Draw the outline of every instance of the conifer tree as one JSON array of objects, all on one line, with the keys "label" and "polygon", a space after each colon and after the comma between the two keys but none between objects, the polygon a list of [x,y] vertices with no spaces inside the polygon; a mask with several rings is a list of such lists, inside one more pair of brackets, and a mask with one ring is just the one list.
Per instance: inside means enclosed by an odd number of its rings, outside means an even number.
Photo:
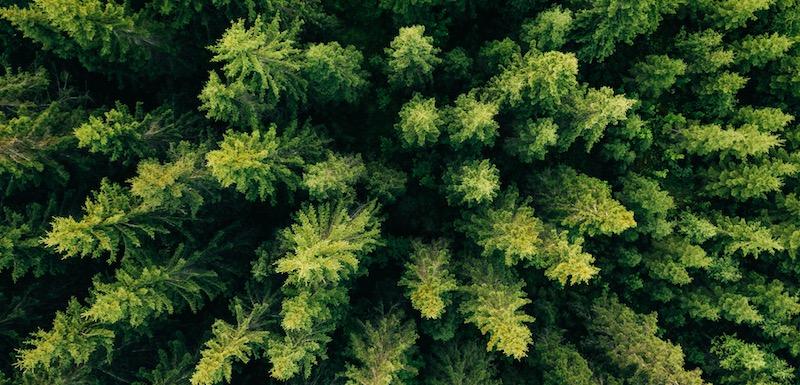
[{"label": "conifer tree", "polygon": [[200,95],[201,109],[205,111],[208,118],[225,121],[237,125],[257,127],[260,113],[265,110],[275,108],[280,100],[288,100],[294,102],[305,100],[307,82],[302,76],[301,51],[295,47],[297,27],[287,30],[281,30],[279,17],[275,17],[268,24],[257,18],[249,28],[245,26],[244,20],[239,20],[230,26],[216,44],[209,47],[214,55],[211,61],[223,63],[224,83],[215,71],[211,71],[209,80]]},{"label": "conifer tree", "polygon": [[463,289],[467,296],[460,306],[460,312],[465,315],[466,322],[474,324],[482,334],[488,335],[487,350],[495,350],[515,359],[525,358],[532,340],[532,334],[527,324],[535,319],[520,309],[531,302],[523,291],[524,283],[515,278],[513,273],[501,264],[497,264],[489,261],[476,261],[474,266],[470,266],[470,275],[471,283]]},{"label": "conifer tree", "polygon": [[389,47],[384,50],[388,58],[387,63],[390,83],[402,87],[416,87],[431,81],[433,70],[442,62],[439,57],[440,49],[433,44],[433,38],[425,35],[425,27],[420,25],[401,27],[396,36],[390,43]]},{"label": "conifer tree", "polygon": [[459,166],[450,168],[444,178],[447,184],[446,187],[448,191],[448,201],[454,204],[464,204],[468,206],[473,206],[491,202],[498,193],[500,187],[499,170],[485,158],[484,160],[476,160],[467,162]]},{"label": "conifer tree", "polygon": [[438,139],[443,120],[439,111],[436,106],[436,102],[434,98],[424,98],[419,94],[415,94],[411,100],[404,104],[399,113],[399,120],[395,127],[400,135],[405,145],[410,146],[424,146],[435,143]]},{"label": "conifer tree", "polygon": [[360,363],[347,365],[344,375],[349,385],[381,385],[402,384],[406,378],[415,375],[417,371],[410,359],[415,341],[418,337],[413,323],[408,321],[403,322],[399,313],[389,313],[374,323],[368,322],[363,325],[363,335],[355,334],[351,336],[351,347],[353,356]]},{"label": "conifer tree", "polygon": [[458,288],[457,283],[449,269],[451,258],[449,249],[446,241],[439,239],[430,244],[424,244],[418,241],[412,243],[413,251],[410,262],[406,263],[404,275],[398,283],[406,288],[406,294],[410,299],[412,306],[419,311],[424,319],[436,319],[440,318],[451,301],[452,293]]},{"label": "conifer tree", "polygon": [[243,193],[248,200],[269,200],[274,201],[279,181],[290,191],[297,189],[302,181],[300,173],[306,162],[315,160],[320,154],[324,142],[309,126],[299,127],[295,123],[287,127],[279,136],[276,125],[271,125],[266,131],[256,130],[249,133],[227,132],[218,149],[209,152],[206,156],[208,169],[217,181],[224,187],[234,186],[237,191]]}]

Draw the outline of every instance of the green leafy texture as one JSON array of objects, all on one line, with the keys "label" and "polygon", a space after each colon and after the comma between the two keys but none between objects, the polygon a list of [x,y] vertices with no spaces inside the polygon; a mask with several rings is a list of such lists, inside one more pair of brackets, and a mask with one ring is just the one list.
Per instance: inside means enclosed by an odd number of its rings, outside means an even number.
[{"label": "green leafy texture", "polygon": [[704,384],[699,369],[688,371],[684,368],[684,355],[681,347],[659,338],[656,334],[658,330],[656,314],[642,315],[636,313],[613,297],[601,297],[592,305],[592,320],[588,328],[593,336],[594,346],[605,354],[610,363],[629,373],[628,383],[645,385],[668,384]]},{"label": "green leafy texture", "polygon": [[741,64],[748,70],[753,67],[758,68],[765,66],[768,63],[779,59],[787,53],[795,42],[789,37],[773,33],[774,34],[748,35],[736,45],[734,60]]},{"label": "green leafy texture", "polygon": [[272,125],[265,131],[257,130],[247,133],[228,131],[219,145],[220,149],[211,151],[206,155],[207,165],[214,178],[224,187],[234,186],[237,191],[244,194],[247,200],[269,200],[274,203],[279,181],[292,192],[302,184],[302,179],[299,174],[306,163],[313,160],[321,154],[324,143],[309,127],[297,128],[295,124],[288,127],[278,136],[276,125]]},{"label": "green leafy texture", "polygon": [[531,259],[537,252],[538,248],[542,241],[539,236],[544,229],[542,221],[534,216],[533,210],[530,206],[530,199],[521,199],[516,191],[511,190],[504,193],[496,199],[493,207],[485,207],[475,213],[467,215],[465,223],[462,224],[461,229],[482,248],[482,254],[487,257],[497,253],[502,255],[506,264],[511,265],[521,260]]},{"label": "green leafy texture", "polygon": [[598,89],[589,88],[584,95],[576,98],[568,110],[571,122],[560,131],[557,142],[559,148],[563,151],[570,147],[578,137],[582,136],[587,153],[602,137],[607,127],[625,120],[627,113],[636,102],[621,95],[615,95],[612,89],[605,87]]},{"label": "green leafy texture", "polygon": [[449,269],[451,257],[447,242],[441,239],[428,244],[417,241],[412,242],[413,251],[410,258],[410,262],[406,262],[404,273],[398,284],[405,287],[406,296],[411,300],[412,307],[420,312],[423,319],[439,319],[444,313],[446,308],[452,301],[452,294],[458,287],[457,283]]},{"label": "green leafy texture", "polygon": [[140,247],[144,238],[153,238],[156,234],[168,232],[163,222],[157,218],[150,217],[148,212],[140,209],[135,199],[122,186],[103,180],[98,191],[85,201],[83,209],[84,213],[79,220],[69,217],[53,217],[51,230],[44,237],[44,244],[69,257],[82,257],[89,256],[93,258],[107,257],[110,262],[116,259],[121,250],[128,254]]},{"label": "green leafy texture", "polygon": [[411,147],[420,147],[436,143],[440,134],[440,129],[444,122],[444,120],[436,106],[435,98],[424,99],[420,94],[415,94],[412,99],[403,105],[399,113],[399,120],[395,127],[403,141],[404,145]]},{"label": "green leafy texture", "polygon": [[[265,23],[258,17],[250,28],[246,28],[243,20],[239,20],[231,25],[217,42],[209,48],[213,54],[212,62],[224,63],[222,69],[226,82],[222,82],[218,75],[212,71],[208,82],[200,95],[201,109],[205,111],[208,118],[240,125],[249,124],[253,127],[258,127],[259,111],[275,108],[280,100],[304,101],[307,82],[302,76],[302,52],[295,47],[296,27],[286,31],[280,29],[280,19],[276,16],[270,23]],[[231,116],[229,112],[237,112]]]},{"label": "green leafy texture", "polygon": [[455,101],[455,106],[448,111],[448,121],[447,126],[450,140],[455,146],[459,146],[467,142],[475,142],[486,145],[492,145],[498,135],[499,124],[494,120],[499,110],[498,106],[492,103],[479,101],[476,97],[475,93],[461,94]]},{"label": "green leafy texture", "polygon": [[682,54],[686,61],[688,73],[712,73],[719,70],[728,65],[733,63],[734,59],[734,51],[724,49],[722,40],[723,36],[720,32],[710,29],[706,29],[701,31],[689,34],[683,31],[677,36],[676,47]]},{"label": "green leafy texture", "polygon": [[57,312],[53,321],[52,327],[49,331],[39,330],[32,334],[31,338],[25,342],[28,348],[18,350],[18,358],[16,365],[26,373],[39,371],[54,372],[60,370],[59,366],[80,365],[89,364],[94,355],[102,350],[106,351],[108,361],[114,344],[114,332],[108,329],[95,327],[92,322],[82,317],[84,309],[74,297],[69,303],[66,310]]},{"label": "green leafy texture", "polygon": [[529,263],[537,268],[545,269],[544,273],[547,278],[559,282],[562,286],[578,284],[587,282],[600,271],[594,264],[595,259],[592,255],[584,251],[582,247],[582,239],[571,240],[566,232],[550,228],[541,234],[542,242],[537,254]]},{"label": "green leafy texture", "polygon": [[572,53],[551,52],[541,53],[534,51],[530,51],[522,57],[514,59],[509,65],[505,66],[502,72],[491,80],[487,91],[490,96],[499,103],[507,103],[513,106],[517,106],[529,103],[549,111],[556,110],[568,101],[568,97],[575,92],[578,86],[576,77],[578,72],[578,60]]},{"label": "green leafy texture", "polygon": [[224,288],[215,272],[198,268],[185,259],[176,257],[181,252],[180,248],[174,257],[163,266],[137,266],[130,263],[117,270],[114,282],[106,283],[96,280],[92,292],[91,305],[81,313],[82,317],[99,323],[110,324],[125,321],[133,328],[140,326],[150,319],[175,312],[177,303],[186,303],[193,311],[197,311],[203,304],[205,297],[212,297]]},{"label": "green leafy texture", "polygon": [[795,175],[800,169],[796,164],[777,160],[756,164],[732,164],[720,167],[713,167],[708,170],[708,182],[704,185],[707,193],[714,196],[729,197],[742,201],[754,198],[763,198],[768,193],[776,191],[782,188],[784,184],[784,177]]},{"label": "green leafy texture", "polygon": [[84,204],[82,217],[78,220],[72,217],[54,217],[43,243],[68,257],[86,257],[99,258],[105,255],[110,262],[114,261],[120,252],[126,257],[139,253],[145,239],[152,239],[158,234],[166,233],[186,219],[192,218],[204,201],[202,186],[208,183],[201,168],[201,153],[186,146],[180,146],[172,152],[173,161],[161,164],[153,160],[140,163],[137,175],[129,180],[131,186],[129,190],[104,179],[98,191],[93,192]]},{"label": "green leafy texture", "polygon": [[620,201],[634,212],[634,217],[637,224],[636,231],[650,235],[654,238],[662,238],[672,233],[674,223],[670,220],[671,214],[676,206],[674,199],[668,192],[663,190],[658,181],[631,172],[622,182],[622,191],[619,195]]},{"label": "green leafy texture", "polygon": [[347,288],[340,283],[349,278],[359,267],[359,259],[374,249],[379,243],[380,223],[375,202],[364,203],[351,212],[343,201],[316,205],[307,205],[296,214],[295,223],[280,233],[280,251],[283,255],[274,262],[274,272],[287,274],[283,289],[286,296],[283,301],[281,311],[281,323],[286,335],[270,339],[267,354],[272,365],[271,376],[280,380],[288,380],[302,371],[305,377],[309,376],[311,368],[324,355],[330,335],[341,315],[336,309],[347,304]]},{"label": "green leafy texture", "polygon": [[195,367],[190,379],[191,385],[209,385],[231,381],[234,360],[246,363],[260,351],[266,343],[269,333],[263,329],[271,303],[269,299],[255,303],[247,309],[240,299],[235,299],[232,303],[231,308],[236,320],[235,326],[221,320],[216,320],[212,326],[212,338],[205,342],[200,359]]},{"label": "green leafy texture", "polygon": [[732,128],[724,129],[714,123],[710,125],[693,125],[682,131],[681,145],[688,153],[703,156],[717,153],[723,158],[731,156],[741,159],[753,156],[762,155],[783,144],[783,140],[776,135],[760,131],[756,125],[748,124],[739,128]]},{"label": "green leafy texture", "polygon": [[444,346],[433,350],[433,357],[424,377],[427,384],[434,385],[497,385],[501,383],[498,379],[492,355],[476,343],[472,341],[460,343],[453,341]]},{"label": "green leafy texture", "polygon": [[590,0],[587,7],[576,12],[575,17],[574,39],[582,45],[578,52],[580,58],[587,61],[602,61],[613,53],[619,43],[633,44],[635,38],[641,35],[652,33],[660,24],[664,15],[673,14],[683,2],[682,0],[649,0],[630,2],[619,0]]},{"label": "green leafy texture", "polygon": [[547,154],[550,148],[556,145],[558,141],[558,127],[551,118],[543,118],[535,120],[529,120],[523,124],[516,125],[515,130],[515,135],[507,138],[504,144],[504,148],[506,152],[516,157],[524,163],[531,163],[535,160],[543,160]]},{"label": "green leafy texture", "polygon": [[402,171],[389,167],[382,162],[367,162],[366,167],[366,176],[363,182],[369,194],[385,202],[390,203],[394,201],[405,192],[408,178],[406,174]]},{"label": "green leafy texture", "polygon": [[643,263],[649,274],[652,278],[666,281],[676,285],[686,285],[692,282],[693,278],[690,272],[699,269],[706,269],[712,264],[713,260],[701,247],[691,244],[684,239],[676,238],[668,238],[654,242],[652,253],[644,258]]},{"label": "green leafy texture", "polygon": [[758,345],[745,342],[733,336],[726,335],[714,340],[711,351],[715,356],[719,357],[719,366],[726,373],[720,378],[727,384],[741,384],[745,385],[768,384],[773,385],[790,384],[795,377],[794,370],[783,360],[771,353],[763,351]]},{"label": "green leafy texture", "polygon": [[681,59],[673,59],[666,55],[647,55],[643,61],[636,63],[632,68],[630,73],[634,76],[632,85],[642,96],[656,98],[666,92],[671,91],[679,78],[686,74],[687,66]]},{"label": "green leafy texture", "polygon": [[531,49],[537,49],[541,51],[551,51],[560,49],[568,41],[568,34],[573,27],[573,13],[568,9],[563,9],[557,5],[555,7],[548,9],[537,14],[535,18],[523,24],[521,31],[521,40],[527,43]]},{"label": "green leafy texture", "polygon": [[361,68],[363,59],[362,53],[352,46],[343,47],[337,42],[311,45],[304,53],[303,77],[308,80],[309,92],[312,99],[321,104],[335,102],[356,103],[368,84],[365,71]]},{"label": "green leafy texture", "polygon": [[164,106],[145,114],[140,103],[132,114],[126,105],[117,102],[114,108],[105,112],[102,117],[94,116],[74,130],[74,135],[78,140],[78,147],[86,148],[93,153],[101,153],[107,155],[110,160],[127,160],[152,156],[158,147],[164,147],[165,142],[178,136],[186,123],[187,118],[176,118],[173,111]]},{"label": "green leafy texture", "polygon": [[433,45],[433,37],[425,36],[425,27],[420,25],[400,28],[396,37],[390,42],[389,47],[385,49],[387,60],[389,82],[400,87],[415,87],[431,82],[433,71],[442,61],[438,56],[441,50]]},{"label": "green leafy texture", "polygon": [[311,198],[321,200],[333,198],[350,197],[355,196],[355,185],[360,179],[364,177],[367,171],[366,166],[359,155],[340,155],[333,153],[329,153],[326,160],[313,164],[307,166],[303,176],[303,184],[308,191]]},{"label": "green leafy texture", "polygon": [[7,208],[3,208],[0,224],[0,271],[10,271],[12,281],[17,281],[29,272],[35,277],[40,277],[44,275],[60,272],[60,267],[55,259],[41,244],[41,237],[45,234],[47,222],[55,208],[55,201],[51,199],[46,206],[35,203],[28,205],[23,213],[17,212]]},{"label": "green leafy texture", "polygon": [[70,89],[60,89],[54,98],[48,95],[51,82],[50,78],[43,69],[28,72],[14,72],[8,69],[0,78],[0,134],[0,178],[3,178],[3,191],[6,195],[15,188],[20,188],[32,183],[39,184],[46,178],[51,178],[60,183],[65,182],[68,176],[59,156],[71,146],[72,138],[66,131],[84,118],[84,112],[76,102],[82,99],[71,94]]},{"label": "green leafy texture", "polygon": [[490,262],[480,261],[470,266],[470,275],[471,283],[463,288],[466,297],[459,307],[460,312],[465,315],[465,322],[474,324],[484,335],[488,334],[487,351],[495,350],[515,359],[520,359],[526,356],[532,340],[532,334],[527,324],[534,321],[533,317],[525,313],[521,308],[531,302],[523,291],[524,283],[518,280],[511,271],[499,264],[494,264]]},{"label": "green leafy texture", "polygon": [[444,177],[444,181],[446,186],[448,202],[452,204],[463,204],[469,207],[490,203],[498,194],[500,187],[500,177],[498,168],[487,159],[475,160],[466,162],[460,165],[449,168]]},{"label": "green leafy texture", "polygon": [[578,232],[593,236],[602,234],[607,235],[617,234],[636,225],[633,212],[629,211],[611,196],[611,190],[606,182],[577,172],[573,169],[564,166],[554,169],[550,169],[540,174],[532,183],[537,192],[536,202],[542,206],[545,215],[552,217],[564,226],[576,229]]},{"label": "green leafy texture", "polygon": [[546,385],[572,384],[577,385],[593,385],[597,382],[588,362],[571,344],[564,342],[560,333],[552,330],[547,330],[534,342],[531,356],[531,360],[536,363],[541,372],[541,384]]},{"label": "green leafy texture", "polygon": [[302,286],[322,284],[328,282],[335,282],[346,278],[358,268],[359,257],[371,251],[376,247],[380,233],[380,222],[376,216],[378,207],[374,202],[367,203],[351,211],[341,202],[307,205],[296,214],[295,223],[281,232],[281,244],[287,253],[275,262],[275,272],[287,274],[287,284]]},{"label": "green leafy texture", "polygon": [[748,222],[742,218],[724,217],[720,217],[716,224],[720,230],[718,234],[725,239],[723,252],[728,255],[733,255],[739,253],[743,256],[757,258],[763,253],[773,254],[777,251],[781,251],[784,247],[773,235],[769,228],[764,227],[758,221],[752,221]]},{"label": "green leafy texture", "polygon": [[347,380],[344,384],[351,385],[381,385],[404,384],[405,380],[414,376],[418,372],[411,360],[414,344],[418,338],[414,323],[410,321],[403,321],[399,313],[394,312],[384,316],[375,322],[367,322],[362,325],[363,334],[351,334],[350,344],[353,357],[358,364],[348,364],[343,375]]},{"label": "green leafy texture", "polygon": [[26,37],[39,43],[45,50],[50,51],[63,58],[76,59],[90,71],[121,72],[119,67],[141,70],[148,62],[155,49],[166,50],[155,31],[146,27],[138,14],[131,13],[125,5],[97,0],[82,1],[78,2],[71,0],[35,0],[26,8],[12,7],[0,9],[0,17],[6,19]]},{"label": "green leafy texture", "polygon": [[774,0],[701,0],[696,3],[697,8],[704,13],[704,19],[716,27],[725,30],[737,28],[744,26],[747,22],[756,18],[756,12],[764,10],[774,3]]}]

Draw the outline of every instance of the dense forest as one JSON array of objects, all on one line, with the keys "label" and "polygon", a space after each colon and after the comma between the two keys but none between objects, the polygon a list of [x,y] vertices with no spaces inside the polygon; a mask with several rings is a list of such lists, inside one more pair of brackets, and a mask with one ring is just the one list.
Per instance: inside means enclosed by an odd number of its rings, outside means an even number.
[{"label": "dense forest", "polygon": [[0,385],[194,385],[237,384],[388,385],[784,385],[800,383],[800,5],[798,0],[113,0],[0,0]]}]

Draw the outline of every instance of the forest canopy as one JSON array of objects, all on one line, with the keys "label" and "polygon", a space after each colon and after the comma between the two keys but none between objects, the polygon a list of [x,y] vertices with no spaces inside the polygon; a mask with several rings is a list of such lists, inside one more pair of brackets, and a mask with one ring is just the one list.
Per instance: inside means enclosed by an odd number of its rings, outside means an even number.
[{"label": "forest canopy", "polygon": [[800,0],[0,0],[0,385],[201,385],[234,384],[446,385],[786,385],[800,383],[800,29]]}]

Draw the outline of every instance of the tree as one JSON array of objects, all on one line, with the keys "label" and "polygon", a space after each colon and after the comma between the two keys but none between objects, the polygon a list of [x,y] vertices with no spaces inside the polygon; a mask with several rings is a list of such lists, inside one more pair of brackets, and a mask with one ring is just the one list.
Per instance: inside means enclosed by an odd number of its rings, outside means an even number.
[{"label": "tree", "polygon": [[498,198],[493,206],[483,208],[476,213],[469,214],[460,228],[482,248],[482,252],[485,257],[489,257],[498,252],[502,255],[506,264],[511,265],[521,260],[531,259],[536,253],[541,241],[539,234],[545,229],[541,220],[534,216],[533,210],[530,206],[530,199],[520,199],[518,192],[512,190],[506,192]]},{"label": "tree", "polygon": [[461,94],[456,100],[455,105],[449,112],[449,117],[447,126],[451,142],[457,147],[462,145],[466,142],[475,142],[487,145],[492,145],[498,133],[499,124],[494,119],[498,112],[498,106],[492,103],[479,101],[474,93]]},{"label": "tree", "polygon": [[441,317],[452,300],[452,293],[459,287],[448,267],[451,260],[450,252],[446,240],[439,239],[429,244],[425,244],[419,241],[412,242],[413,252],[409,261],[405,265],[405,272],[398,284],[406,288],[406,294],[414,308],[419,311],[424,319],[437,319]]},{"label": "tree", "polygon": [[421,147],[430,144],[434,144],[438,139],[443,120],[439,111],[436,107],[434,98],[425,99],[419,94],[414,94],[413,98],[409,101],[405,103],[399,113],[400,120],[395,126],[403,141],[404,145]]},{"label": "tree", "polygon": [[657,98],[662,94],[669,91],[676,83],[681,76],[685,75],[688,66],[680,59],[673,59],[666,55],[647,55],[643,61],[637,63],[632,67],[631,72],[634,78],[633,84],[637,91],[645,97]]},{"label": "tree", "polygon": [[526,42],[533,49],[537,49],[541,51],[551,51],[560,49],[566,43],[568,38],[568,34],[573,27],[573,15],[570,9],[563,9],[557,5],[556,6],[541,12],[532,20],[523,24],[521,39]]},{"label": "tree", "polygon": [[600,89],[588,89],[585,94],[575,99],[569,114],[570,123],[559,133],[557,142],[559,149],[563,151],[570,147],[579,136],[583,138],[587,153],[602,137],[607,126],[626,120],[627,113],[636,101],[614,93],[610,88],[604,87]]},{"label": "tree", "polygon": [[292,192],[300,186],[302,180],[299,174],[306,162],[315,160],[320,154],[324,141],[314,133],[310,127],[306,126],[298,128],[295,123],[287,127],[279,136],[276,125],[272,125],[264,132],[256,129],[250,133],[226,132],[223,141],[219,143],[220,148],[209,152],[206,156],[208,169],[217,181],[224,187],[234,186],[237,191],[243,193],[248,200],[274,200],[278,182],[283,183]]},{"label": "tree", "polygon": [[555,146],[558,141],[558,127],[551,118],[544,118],[533,121],[531,119],[516,127],[516,135],[507,139],[504,147],[507,152],[517,157],[521,161],[525,163],[531,163],[535,160],[543,160],[551,147]]},{"label": "tree", "polygon": [[534,318],[526,314],[521,308],[531,302],[523,291],[524,283],[514,277],[513,273],[502,265],[486,261],[481,261],[470,267],[470,273],[471,283],[463,289],[467,296],[460,306],[460,312],[466,316],[465,322],[474,324],[484,335],[489,334],[489,339],[487,343],[487,351],[496,350],[507,356],[517,359],[525,357],[532,341],[531,332],[526,323],[534,322]]},{"label": "tree", "polygon": [[36,0],[27,8],[11,7],[0,9],[0,16],[12,23],[24,36],[37,42],[46,50],[51,50],[57,55],[63,58],[78,59],[82,65],[91,71],[100,71],[120,75],[124,75],[119,66],[136,71],[142,71],[148,63],[156,49],[167,50],[154,30],[147,27],[139,14],[133,13],[122,4],[94,0],[77,2],[72,0]]},{"label": "tree", "polygon": [[432,385],[496,385],[500,383],[497,377],[492,355],[475,342],[457,342],[453,341],[442,347],[434,350],[430,367],[426,372],[425,379]]},{"label": "tree", "polygon": [[311,45],[304,53],[303,77],[308,81],[310,97],[321,104],[340,101],[351,103],[355,103],[368,84],[365,71],[361,68],[363,56],[354,46],[343,47],[336,42]]},{"label": "tree", "polygon": [[169,141],[179,137],[181,133],[191,121],[188,116],[176,117],[174,113],[170,108],[163,106],[148,113],[143,112],[141,104],[137,104],[133,115],[125,104],[117,102],[115,107],[105,112],[102,117],[93,116],[86,122],[74,129],[74,134],[78,141],[78,147],[85,148],[94,153],[101,153],[107,155],[110,160],[124,160],[128,161],[135,158],[144,158],[155,155],[157,149],[164,148]]},{"label": "tree", "polygon": [[586,175],[580,174],[568,167],[561,167],[544,172],[531,182],[536,191],[536,200],[542,207],[547,216],[551,216],[562,225],[592,236],[602,234],[608,235],[617,234],[636,225],[632,212],[628,210],[618,202],[612,198],[609,186],[601,180]]},{"label": "tree", "polygon": [[262,301],[251,304],[248,308],[240,299],[235,299],[231,304],[231,309],[235,316],[236,324],[232,325],[222,320],[216,320],[212,327],[213,337],[205,342],[200,359],[195,368],[190,380],[192,385],[208,385],[231,381],[233,361],[236,360],[247,363],[267,341],[269,333],[263,330],[267,319],[267,312],[271,304],[269,296]]},{"label": "tree", "polygon": [[577,58],[571,53],[552,52],[540,53],[536,51],[530,51],[522,57],[512,61],[501,73],[491,80],[488,90],[490,96],[499,103],[507,103],[513,106],[519,106],[525,101],[548,111],[553,111],[560,107],[577,88],[577,81],[578,65]]},{"label": "tree", "polygon": [[448,194],[448,201],[452,204],[463,204],[469,206],[474,206],[489,203],[495,198],[500,188],[499,169],[485,158],[484,160],[475,160],[466,162],[458,166],[450,168],[444,177]]},{"label": "tree", "polygon": [[348,385],[381,385],[402,384],[404,379],[416,374],[417,370],[413,365],[410,358],[414,344],[418,337],[413,323],[408,321],[403,322],[397,313],[390,313],[374,323],[368,322],[362,325],[364,335],[355,334],[351,335],[351,344],[352,354],[359,364],[348,364],[344,373]]},{"label": "tree", "polygon": [[257,127],[261,111],[275,108],[280,100],[285,99],[293,102],[305,100],[306,82],[301,75],[302,66],[301,51],[294,46],[297,32],[296,27],[286,31],[280,30],[280,19],[276,16],[271,22],[265,23],[258,17],[249,29],[241,19],[231,25],[217,43],[209,47],[213,54],[212,62],[224,62],[222,69],[226,82],[222,82],[216,72],[211,72],[209,81],[200,94],[201,110],[205,111],[208,118],[225,121],[233,124]]},{"label": "tree", "polygon": [[726,383],[735,384],[789,384],[794,379],[795,375],[786,362],[775,355],[762,350],[755,344],[748,343],[733,336],[727,335],[713,341],[712,352],[720,358],[720,366],[727,374],[722,377]]},{"label": "tree", "polygon": [[681,348],[657,337],[657,319],[655,314],[639,315],[613,297],[601,297],[592,304],[593,317],[589,329],[594,334],[597,348],[602,349],[610,363],[630,372],[629,382],[633,384],[665,384],[669,383],[692,384],[704,384],[699,368],[690,371],[684,370],[684,356]]},{"label": "tree", "polygon": [[380,222],[376,216],[377,206],[373,201],[350,211],[342,201],[315,206],[308,206],[300,210],[296,216],[296,223],[280,232],[280,252],[282,256],[274,262],[274,272],[287,274],[283,289],[286,295],[281,306],[282,326],[285,332],[283,336],[270,338],[267,354],[272,365],[271,374],[275,379],[286,380],[293,377],[302,371],[306,377],[310,374],[310,369],[320,357],[324,357],[327,343],[331,340],[329,336],[341,316],[335,309],[347,303],[347,288],[342,282],[354,275],[359,267],[359,259],[374,249],[379,244]]},{"label": "tree", "polygon": [[631,3],[615,0],[591,0],[588,7],[575,12],[575,22],[574,39],[583,45],[578,52],[581,59],[588,61],[602,61],[613,53],[619,43],[633,44],[635,38],[640,35],[652,33],[660,24],[664,15],[674,14],[682,3],[681,0],[658,1],[654,0],[640,1]]},{"label": "tree", "polygon": [[355,184],[359,180],[366,174],[367,170],[360,156],[342,155],[330,153],[326,160],[313,164],[307,166],[306,170],[303,175],[303,184],[309,192],[310,196],[316,199],[322,199],[342,197],[355,197]]},{"label": "tree", "polygon": [[400,87],[416,87],[431,81],[433,70],[442,62],[438,55],[441,50],[433,45],[433,38],[424,35],[426,27],[419,25],[401,28],[396,36],[385,50],[387,57],[388,73],[390,83]]}]

